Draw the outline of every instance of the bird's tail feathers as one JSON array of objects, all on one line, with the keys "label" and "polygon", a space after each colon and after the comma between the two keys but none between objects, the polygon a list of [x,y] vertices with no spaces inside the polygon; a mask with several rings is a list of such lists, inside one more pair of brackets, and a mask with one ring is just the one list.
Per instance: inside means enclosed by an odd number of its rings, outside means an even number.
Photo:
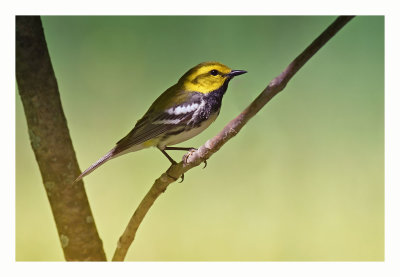
[{"label": "bird's tail feathers", "polygon": [[81,179],[89,174],[102,165],[106,162],[113,158],[117,156],[115,153],[116,147],[115,147],[112,149],[102,157],[94,163],[77,177],[74,182],[75,183],[81,180]]}]

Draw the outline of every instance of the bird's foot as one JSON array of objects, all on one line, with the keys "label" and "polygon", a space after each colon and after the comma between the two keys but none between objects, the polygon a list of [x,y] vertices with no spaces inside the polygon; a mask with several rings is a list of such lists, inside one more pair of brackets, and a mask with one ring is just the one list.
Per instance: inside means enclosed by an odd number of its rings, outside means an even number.
[{"label": "bird's foot", "polygon": [[[188,153],[184,155],[183,160],[186,165],[188,163],[188,159],[194,152],[198,150],[199,149],[194,148],[190,148]],[[206,168],[207,164],[207,160],[204,161],[204,165],[203,169]]]}]

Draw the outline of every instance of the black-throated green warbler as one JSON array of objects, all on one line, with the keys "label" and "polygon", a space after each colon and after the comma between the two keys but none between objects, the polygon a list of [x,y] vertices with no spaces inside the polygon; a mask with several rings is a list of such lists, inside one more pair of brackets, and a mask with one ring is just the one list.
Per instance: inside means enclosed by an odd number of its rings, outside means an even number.
[{"label": "black-throated green warbler", "polygon": [[188,71],[179,79],[177,83],[168,89],[158,97],[145,114],[136,124],[132,131],[127,134],[124,138],[117,142],[116,146],[82,173],[75,181],[75,183],[109,160],[127,153],[136,151],[153,146],[157,147],[169,160],[172,164],[176,163],[164,150],[190,150],[195,148],[173,147],[169,147],[169,145],[174,145],[187,140],[195,136],[207,128],[217,117],[220,111],[223,96],[227,89],[229,82],[234,77],[246,73],[246,71],[240,70],[232,70],[228,67],[218,62],[203,62]]}]

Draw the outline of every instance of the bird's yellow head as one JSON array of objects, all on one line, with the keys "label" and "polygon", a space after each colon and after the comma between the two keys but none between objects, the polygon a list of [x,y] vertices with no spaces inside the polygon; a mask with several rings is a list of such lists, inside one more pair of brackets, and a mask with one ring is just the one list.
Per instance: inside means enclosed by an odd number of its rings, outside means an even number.
[{"label": "bird's yellow head", "polygon": [[206,94],[221,88],[224,84],[235,76],[240,75],[246,73],[246,71],[240,70],[232,70],[228,67],[220,63],[216,62],[203,62],[196,66],[191,69],[187,72],[179,79],[178,84],[182,86],[184,90],[189,91],[194,91]]}]

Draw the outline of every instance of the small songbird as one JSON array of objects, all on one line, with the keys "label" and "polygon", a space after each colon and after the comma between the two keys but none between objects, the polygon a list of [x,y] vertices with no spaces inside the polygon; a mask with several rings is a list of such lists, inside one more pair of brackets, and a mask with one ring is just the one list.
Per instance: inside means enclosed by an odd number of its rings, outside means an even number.
[{"label": "small songbird", "polygon": [[192,68],[181,77],[176,84],[172,86],[157,98],[142,118],[138,121],[133,129],[126,136],[116,143],[116,146],[82,173],[74,182],[77,182],[90,173],[109,160],[130,152],[136,151],[153,146],[157,147],[168,159],[173,164],[177,163],[164,151],[169,150],[192,150],[196,148],[174,147],[169,146],[183,142],[197,135],[208,127],[217,117],[220,111],[223,96],[227,89],[229,83],[232,78],[248,72],[241,70],[232,70],[228,67],[218,62],[203,62]]}]

